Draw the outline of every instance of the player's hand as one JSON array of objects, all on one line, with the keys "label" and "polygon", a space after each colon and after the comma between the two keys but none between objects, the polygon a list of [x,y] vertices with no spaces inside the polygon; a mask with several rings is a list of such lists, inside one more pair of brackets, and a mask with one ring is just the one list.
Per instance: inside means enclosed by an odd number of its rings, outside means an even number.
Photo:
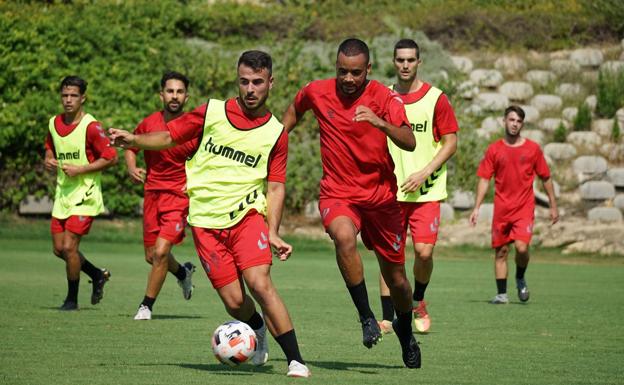
[{"label": "player's hand", "polygon": [[378,128],[382,128],[384,121],[380,118],[369,108],[362,105],[356,107],[355,115],[352,121],[359,122],[367,122]]},{"label": "player's hand", "polygon": [[109,128],[108,133],[109,133],[110,141],[111,145],[118,147],[125,148],[133,147],[132,146],[134,142],[135,135],[127,131],[113,128]]},{"label": "player's hand", "polygon": [[55,158],[51,157],[52,158],[46,158],[44,164],[46,170],[51,171],[56,171],[58,167],[58,162]]},{"label": "player's hand", "polygon": [[81,166],[69,164],[63,164],[61,168],[66,175],[70,177],[74,177],[79,175],[83,173],[83,167]]},{"label": "player's hand", "polygon": [[559,215],[557,207],[551,207],[550,210],[551,225],[553,225],[558,222],[559,218]]},{"label": "player's hand", "polygon": [[469,218],[470,225],[474,227],[475,225],[476,227],[478,217],[479,215],[479,209],[476,207],[475,207],[472,212]]},{"label": "player's hand", "polygon": [[146,170],[142,168],[134,167],[136,168],[130,169],[128,171],[129,175],[132,183],[136,184],[140,184],[144,183],[146,174]]},{"label": "player's hand", "polygon": [[418,171],[411,174],[400,187],[403,193],[409,193],[414,192],[426,181],[429,175],[425,169]]},{"label": "player's hand", "polygon": [[283,240],[276,234],[269,234],[269,241],[273,250],[273,254],[277,257],[282,261],[287,260],[290,256],[292,252],[292,246]]}]

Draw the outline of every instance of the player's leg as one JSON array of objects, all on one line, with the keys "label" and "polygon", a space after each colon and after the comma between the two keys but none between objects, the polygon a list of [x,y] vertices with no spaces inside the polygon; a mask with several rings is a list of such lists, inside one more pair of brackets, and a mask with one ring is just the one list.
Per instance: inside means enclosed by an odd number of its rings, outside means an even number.
[{"label": "player's leg", "polygon": [[301,377],[308,377],[310,373],[301,356],[294,328],[286,307],[273,284],[270,274],[270,269],[272,261],[272,253],[268,243],[264,242],[268,229],[263,216],[257,213],[249,213],[244,219],[231,229],[226,244],[231,252],[238,270],[242,272],[243,277],[249,291],[261,307],[264,317],[257,317],[259,322],[254,321],[254,315],[248,322],[255,332],[258,339],[258,349],[252,360],[253,365],[263,365],[268,359],[268,341],[266,333],[267,328],[281,347],[286,357],[288,366],[288,376]]},{"label": "player's leg", "polygon": [[395,307],[396,317],[392,324],[401,346],[403,363],[409,368],[421,368],[421,353],[415,338],[412,333],[412,307],[411,288],[406,275],[404,264],[390,261],[384,256],[376,252],[381,272],[390,290],[390,294]]},{"label": "player's leg", "polygon": [[390,291],[380,271],[379,278],[379,284],[380,296],[382,311],[382,320],[378,322],[380,329],[383,334],[389,334],[393,333],[392,325],[392,321],[395,315],[394,308],[390,294]]},{"label": "player's leg", "polygon": [[381,332],[369,303],[367,289],[364,277],[362,260],[357,248],[357,236],[361,223],[361,214],[356,208],[340,200],[324,199],[319,202],[319,207],[326,231],[333,241],[335,246],[337,264],[355,306],[358,312],[363,332],[363,344],[370,349],[381,337]]},{"label": "player's leg", "polygon": [[437,200],[432,202],[412,203],[402,203],[402,210],[409,214],[406,219],[409,225],[414,247],[415,256],[413,268],[414,284],[413,300],[415,304],[414,309],[415,321],[415,326],[419,332],[425,332],[429,330],[431,321],[424,301],[425,293],[431,278],[433,269],[433,251],[437,238],[440,222],[440,204]]},{"label": "player's leg", "polygon": [[516,284],[518,295],[519,301],[525,302],[529,300],[530,294],[525,278],[525,273],[528,266],[529,261],[530,257],[529,252],[529,245],[525,242],[521,240],[515,240],[514,243],[516,251],[515,257],[516,269],[515,278],[516,276]]},{"label": "player's leg", "polygon": [[[160,192],[158,195],[158,222],[159,232],[158,237],[170,242],[171,246],[176,245],[181,243],[185,236],[185,227],[187,223],[188,207],[188,198],[184,195],[168,192]],[[190,261],[180,264],[171,252],[170,246],[167,255],[168,271],[176,277],[183,294],[183,298],[187,300],[191,298],[193,290],[192,275],[195,271],[195,267]]]},{"label": "player's leg", "polygon": [[414,289],[412,297],[415,304],[413,309],[414,315],[414,320],[416,328],[419,332],[426,332],[430,329],[431,322],[424,299],[426,289],[430,281],[433,269],[433,255],[434,243],[414,243],[415,255],[413,268],[414,280]]},{"label": "player's leg", "polygon": [[494,270],[497,290],[497,295],[489,302],[493,304],[506,304],[509,302],[507,294],[507,279],[508,273],[507,260],[509,252],[509,244],[505,244],[495,248]]},{"label": "player's leg", "polygon": [[[267,327],[284,352],[289,368],[287,375],[295,377],[309,377],[310,373],[300,353],[296,335],[289,313],[284,303],[278,293],[270,277],[270,265],[266,264],[264,265],[254,266],[243,270],[243,276],[251,294],[256,300],[262,309]],[[258,340],[259,350],[257,354],[267,350],[267,353],[253,358],[252,361],[255,365],[261,365],[265,363],[268,358],[268,350],[264,349],[260,350],[261,345],[266,343],[266,339],[265,330],[261,330],[263,341]]]},{"label": "player's leg", "polygon": [[405,241],[406,233],[401,216],[401,209],[395,201],[388,205],[370,210],[363,214],[362,221],[362,239],[367,248],[373,250],[378,260],[381,273],[390,291],[396,314],[396,318],[393,322],[393,328],[400,342],[403,361],[407,368],[417,368],[421,366],[420,350],[412,332],[412,293],[410,284],[405,271]]},{"label": "player's leg", "polygon": [[63,257],[66,263],[66,272],[68,287],[67,295],[60,310],[74,310],[78,309],[78,294],[80,278],[81,264],[81,259],[78,250],[81,236],[66,230],[63,234],[62,244],[61,248]]}]

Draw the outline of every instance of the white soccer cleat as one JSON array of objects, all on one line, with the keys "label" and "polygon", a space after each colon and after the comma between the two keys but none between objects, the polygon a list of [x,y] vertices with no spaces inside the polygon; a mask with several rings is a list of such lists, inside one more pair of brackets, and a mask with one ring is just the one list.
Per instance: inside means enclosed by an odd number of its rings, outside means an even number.
[{"label": "white soccer cleat", "polygon": [[148,306],[141,304],[134,318],[134,320],[151,320],[151,311]]},{"label": "white soccer cleat", "polygon": [[178,280],[178,285],[182,288],[183,294],[184,299],[188,300],[191,298],[194,287],[192,283],[192,276],[196,269],[194,265],[190,262],[185,262],[182,266],[186,271],[186,276],[184,280]]},{"label": "white soccer cleat", "polygon": [[307,378],[311,376],[311,373],[307,366],[295,360],[292,360],[288,366],[288,370],[287,375],[289,377],[296,377]]},{"label": "white soccer cleat", "polygon": [[510,302],[506,293],[502,293],[504,294],[497,294],[490,302],[490,304],[507,304]]},{"label": "white soccer cleat", "polygon": [[267,333],[266,323],[259,329],[254,331],[256,335],[257,341],[257,348],[256,352],[252,358],[252,364],[255,366],[261,366],[265,364],[268,360],[268,340],[266,335]]}]

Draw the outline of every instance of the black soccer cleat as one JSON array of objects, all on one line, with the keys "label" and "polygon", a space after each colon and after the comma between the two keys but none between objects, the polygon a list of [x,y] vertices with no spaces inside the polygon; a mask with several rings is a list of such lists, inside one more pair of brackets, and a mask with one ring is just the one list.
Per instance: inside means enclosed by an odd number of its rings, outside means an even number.
[{"label": "black soccer cleat", "polygon": [[72,301],[70,301],[66,299],[62,305],[59,308],[60,311],[74,311],[78,310],[78,305],[76,302]]},{"label": "black soccer cleat", "polygon": [[104,268],[101,271],[100,279],[99,277],[97,280],[92,281],[92,289],[91,304],[94,305],[99,303],[103,297],[104,292],[103,288],[106,283],[111,277],[111,272]]},{"label": "black soccer cleat", "polygon": [[417,342],[412,333],[408,335],[402,336],[399,333],[398,325],[398,321],[396,318],[392,323],[393,328],[400,342],[402,351],[402,358],[404,363],[407,368],[421,368],[421,352]]},{"label": "black soccer cleat", "polygon": [[375,318],[371,317],[366,319],[361,320],[363,336],[363,345],[369,349],[378,342],[382,339],[382,336],[380,328]]}]

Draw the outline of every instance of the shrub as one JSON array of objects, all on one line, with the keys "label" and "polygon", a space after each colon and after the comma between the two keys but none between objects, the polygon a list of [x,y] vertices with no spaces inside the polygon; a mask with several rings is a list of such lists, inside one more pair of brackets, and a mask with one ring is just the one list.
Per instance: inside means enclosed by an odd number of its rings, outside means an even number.
[{"label": "shrub", "polygon": [[590,130],[592,118],[591,111],[589,107],[586,103],[582,103],[578,108],[578,112],[574,120],[573,125],[575,131],[585,131]]},{"label": "shrub", "polygon": [[619,123],[619,119],[618,121],[617,116],[614,120],[614,123],[612,128],[611,137],[612,142],[617,143],[619,142],[621,135],[621,129]]},{"label": "shrub", "polygon": [[553,138],[554,142],[559,142],[561,143],[566,141],[567,131],[567,130],[563,122],[560,122],[557,128],[555,129]]},{"label": "shrub", "polygon": [[597,100],[596,111],[597,115],[607,118],[612,118],[620,107],[624,106],[624,70],[615,71],[609,70],[604,70],[599,72],[598,83]]}]

